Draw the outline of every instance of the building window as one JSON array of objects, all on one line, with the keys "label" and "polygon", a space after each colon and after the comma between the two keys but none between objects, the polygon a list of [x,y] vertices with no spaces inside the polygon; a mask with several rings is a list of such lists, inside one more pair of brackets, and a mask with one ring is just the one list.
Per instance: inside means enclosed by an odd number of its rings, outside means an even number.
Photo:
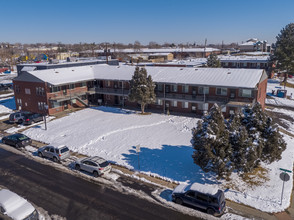
[{"label": "building window", "polygon": [[20,93],[20,89],[19,85],[15,85],[15,91],[16,93]]},{"label": "building window", "polygon": [[172,107],[177,107],[177,103],[178,105],[177,101],[172,101],[171,104]]},{"label": "building window", "polygon": [[219,95],[227,95],[227,88],[216,88],[216,94]]},{"label": "building window", "polygon": [[209,94],[209,87],[199,87],[198,89],[198,93],[201,94]]},{"label": "building window", "polygon": [[163,91],[163,85],[161,84],[156,84],[156,87],[157,91]]},{"label": "building window", "polygon": [[25,94],[31,94],[31,92],[29,88],[25,88]]},{"label": "building window", "polygon": [[60,87],[59,86],[55,86],[51,88],[52,93],[53,92],[56,92],[60,91]]},{"label": "building window", "polygon": [[42,96],[46,95],[45,94],[45,92],[43,87],[36,87],[36,94]]},{"label": "building window", "polygon": [[188,108],[188,104],[190,103],[186,102],[182,102],[182,108]]},{"label": "building window", "polygon": [[69,89],[74,89],[75,88],[75,84],[70,84],[69,87]]},{"label": "building window", "polygon": [[183,85],[182,87],[183,93],[188,93],[189,91],[189,86],[187,85]]},{"label": "building window", "polygon": [[21,99],[17,99],[17,102],[18,106],[22,106],[22,100]]},{"label": "building window", "polygon": [[162,105],[163,103],[161,99],[157,99],[156,104],[158,105]]},{"label": "building window", "polygon": [[240,97],[246,97],[248,98],[252,97],[252,90],[248,89],[240,89],[240,94],[239,92]]},{"label": "building window", "polygon": [[200,110],[207,111],[208,109],[208,103],[198,103],[198,109]]},{"label": "building window", "polygon": [[106,100],[111,100],[111,99],[110,95],[106,95]]},{"label": "building window", "polygon": [[45,107],[46,103],[44,102],[38,102],[38,109],[41,110],[45,110]]},{"label": "building window", "polygon": [[56,101],[51,101],[51,107],[54,108],[61,107],[61,103]]},{"label": "building window", "polygon": [[107,80],[109,81],[106,81],[106,87],[110,87],[111,85],[111,81]]},{"label": "building window", "polygon": [[86,82],[82,82],[80,86],[82,87],[86,87]]},{"label": "building window", "polygon": [[171,87],[172,91],[173,92],[177,92],[178,90],[178,86],[176,85],[172,85],[172,89]]}]

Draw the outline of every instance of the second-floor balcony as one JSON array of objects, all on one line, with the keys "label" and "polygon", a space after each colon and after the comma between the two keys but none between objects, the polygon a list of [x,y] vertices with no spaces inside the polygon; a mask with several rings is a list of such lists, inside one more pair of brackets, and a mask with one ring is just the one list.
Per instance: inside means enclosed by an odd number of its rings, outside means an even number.
[{"label": "second-floor balcony", "polygon": [[96,87],[92,87],[94,88],[89,88],[88,91],[89,94],[95,94],[93,93],[100,94],[114,95],[121,96],[128,96],[129,92],[129,90],[128,89],[118,88],[106,88]]},{"label": "second-floor balcony", "polygon": [[81,98],[81,96],[86,95],[86,91],[80,92],[72,92],[68,91],[70,92],[65,92],[59,93],[61,92],[55,93],[50,93],[49,96],[49,100],[51,100],[55,101],[60,102],[73,99],[77,98]]}]

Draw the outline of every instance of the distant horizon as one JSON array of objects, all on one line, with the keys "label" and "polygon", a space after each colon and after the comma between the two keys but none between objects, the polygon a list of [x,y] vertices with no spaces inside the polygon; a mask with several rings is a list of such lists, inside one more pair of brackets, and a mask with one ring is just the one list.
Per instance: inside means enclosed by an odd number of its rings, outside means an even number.
[{"label": "distant horizon", "polygon": [[104,1],[86,0],[82,1],[76,0],[51,0],[50,3],[36,0],[25,1],[19,0],[1,1],[1,8],[6,9],[5,14],[2,18],[0,42],[30,44],[43,43],[56,43],[60,42],[64,44],[95,43],[97,44],[107,42],[111,44],[116,43],[130,44],[138,41],[143,45],[148,45],[151,41],[161,44],[167,43],[204,45],[206,38],[208,44],[228,44],[235,43],[240,44],[251,38],[256,38],[266,41],[271,44],[276,42],[276,37],[287,24],[294,22],[294,14],[292,10],[294,6],[294,0],[284,0],[280,2],[273,0],[242,0],[238,1],[232,0],[186,0],[182,1],[174,0],[150,0],[146,2],[134,0],[120,0]]}]

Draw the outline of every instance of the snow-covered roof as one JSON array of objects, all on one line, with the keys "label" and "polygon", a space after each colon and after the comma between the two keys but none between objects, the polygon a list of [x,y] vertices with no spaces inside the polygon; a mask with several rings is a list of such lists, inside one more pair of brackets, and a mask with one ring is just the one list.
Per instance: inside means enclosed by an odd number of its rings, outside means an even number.
[{"label": "snow-covered roof", "polygon": [[167,56],[171,53],[151,53],[153,54],[149,54],[149,56]]},{"label": "snow-covered roof", "polygon": [[246,55],[242,56],[227,56],[221,55],[217,57],[219,58],[221,62],[229,61],[234,62],[238,61],[247,62],[268,62],[270,57],[268,56],[244,56]]},{"label": "snow-covered roof", "polygon": [[[257,83],[259,82],[263,74],[263,70],[257,69],[238,69],[216,68],[188,68],[166,67],[145,67],[149,75],[151,75],[154,82],[174,84],[181,84],[211,86],[237,87],[248,88],[255,88]],[[53,85],[59,85],[91,80],[97,79],[104,80],[119,80],[130,81],[135,70],[135,66],[110,66],[106,64],[98,65],[52,69],[27,72],[30,74],[40,79]]]},{"label": "snow-covered roof", "polygon": [[[165,53],[184,52],[202,52],[206,51],[207,52],[220,51],[219,49],[213,48],[161,48],[155,49],[143,48],[139,50],[131,49],[119,49],[113,50],[115,49],[110,49],[111,54],[112,53],[114,52],[129,53],[141,53],[139,52],[146,53]],[[104,50],[95,50],[96,53],[104,53]],[[86,52],[94,52],[89,50],[90,51],[83,51]]]},{"label": "snow-covered roof", "polygon": [[[164,67],[146,67],[148,74],[150,74],[155,82],[166,83],[188,84],[207,85],[233,87],[254,88],[262,76],[263,70],[243,69],[208,68],[186,68]],[[122,80],[129,81],[134,73],[135,67],[133,66],[119,66],[97,65],[89,66],[68,68],[64,68],[53,70],[46,70],[29,72],[29,73],[42,80],[54,85],[71,83],[96,79],[109,80]]]},{"label": "snow-covered roof", "polygon": [[172,192],[179,193],[184,193],[188,191],[189,190],[197,191],[205,194],[214,195],[218,192],[219,189],[216,187],[211,185],[207,185],[196,183],[192,183],[194,184],[188,184],[190,185],[185,184],[181,184],[175,188],[176,189]]}]

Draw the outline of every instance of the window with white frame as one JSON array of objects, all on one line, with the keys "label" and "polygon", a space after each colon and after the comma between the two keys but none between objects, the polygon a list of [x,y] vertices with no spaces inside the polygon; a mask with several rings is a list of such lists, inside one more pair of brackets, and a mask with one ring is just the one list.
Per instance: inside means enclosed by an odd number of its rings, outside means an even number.
[{"label": "window with white frame", "polygon": [[188,108],[189,104],[188,102],[182,102],[182,108]]},{"label": "window with white frame", "polygon": [[172,107],[177,107],[177,103],[178,105],[177,101],[172,101],[171,103]]},{"label": "window with white frame", "polygon": [[25,88],[25,94],[31,94],[31,92],[29,88]]},{"label": "window with white frame", "polygon": [[17,102],[18,106],[22,106],[22,100],[21,99],[17,99]]},{"label": "window with white frame", "polygon": [[45,107],[46,103],[44,102],[38,102],[38,109],[41,110],[45,110]]},{"label": "window with white frame", "polygon": [[216,94],[219,95],[227,95],[227,88],[216,88]]},{"label": "window with white frame", "polygon": [[36,87],[36,94],[42,96],[46,95],[45,94],[45,91],[43,87]]},{"label": "window with white frame", "polygon": [[208,103],[198,103],[198,109],[200,110],[207,111],[208,109]]},{"label": "window with white frame", "polygon": [[162,105],[163,103],[164,102],[160,99],[157,99],[156,104],[158,105]]},{"label": "window with white frame", "polygon": [[182,90],[183,93],[188,93],[189,91],[189,86],[187,85],[183,85],[182,88],[183,92]]},{"label": "window with white frame", "polygon": [[209,87],[198,87],[198,93],[201,94],[209,94]]},{"label": "window with white frame", "polygon": [[172,89],[171,87],[172,92],[177,92],[178,90],[178,86],[176,85],[172,85]]},{"label": "window with white frame", "polygon": [[239,94],[241,97],[245,97],[249,98],[252,97],[252,90],[248,89],[240,89],[239,92],[240,90]]}]

